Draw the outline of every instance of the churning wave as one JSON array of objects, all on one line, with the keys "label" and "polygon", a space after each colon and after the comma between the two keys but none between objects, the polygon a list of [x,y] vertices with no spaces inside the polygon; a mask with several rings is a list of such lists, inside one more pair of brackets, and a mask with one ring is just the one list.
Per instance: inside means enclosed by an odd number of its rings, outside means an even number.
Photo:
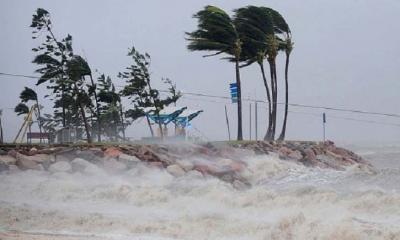
[{"label": "churning wave", "polygon": [[56,239],[56,236],[68,236],[72,239],[400,239],[400,165],[383,168],[373,168],[362,166],[352,166],[343,171],[307,167],[290,161],[280,160],[277,156],[254,156],[247,158],[248,168],[243,174],[252,187],[238,189],[231,184],[210,176],[205,177],[198,172],[190,172],[182,177],[174,177],[164,170],[153,168],[140,164],[136,168],[117,175],[108,174],[99,168],[92,170],[91,174],[73,173],[51,173],[43,171],[28,171],[0,174],[0,232],[16,231],[21,234],[36,234],[37,239]]}]

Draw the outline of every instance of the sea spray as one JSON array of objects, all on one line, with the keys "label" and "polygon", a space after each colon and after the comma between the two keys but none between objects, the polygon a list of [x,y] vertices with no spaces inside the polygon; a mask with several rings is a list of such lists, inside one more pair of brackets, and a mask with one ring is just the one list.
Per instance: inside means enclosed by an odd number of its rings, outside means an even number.
[{"label": "sea spray", "polygon": [[[42,239],[61,239],[66,236],[75,236],[75,239],[283,239],[400,239],[400,193],[398,168],[372,170],[355,165],[347,168],[343,171],[325,168],[312,168],[296,162],[279,159],[276,154],[252,156],[243,159],[248,165],[241,175],[251,184],[246,189],[238,189],[232,184],[213,176],[205,175],[191,170],[181,177],[175,177],[163,169],[139,163],[134,168],[117,174],[105,172],[101,167],[91,168],[90,175],[84,172],[56,173],[32,170],[0,174],[0,233],[15,230],[22,236],[34,233]],[[196,158],[189,161],[210,161]]]}]

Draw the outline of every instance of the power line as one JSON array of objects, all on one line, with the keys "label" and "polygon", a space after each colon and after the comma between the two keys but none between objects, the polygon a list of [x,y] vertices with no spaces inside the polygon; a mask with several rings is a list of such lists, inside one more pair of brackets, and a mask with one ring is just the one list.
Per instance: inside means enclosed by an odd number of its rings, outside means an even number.
[{"label": "power line", "polygon": [[[331,107],[324,106],[310,105],[295,103],[288,103],[289,106],[306,108],[317,109],[336,111],[341,112],[345,112],[361,114],[369,115],[384,116],[389,117],[400,118],[400,114],[392,113],[377,112],[354,109],[343,108]],[[232,99],[230,97],[215,95],[205,94],[201,93],[187,92],[182,92],[181,90],[181,94],[185,95],[189,95],[201,97],[216,98],[227,100],[228,100]],[[40,77],[19,74],[15,74],[0,72],[0,75],[3,75],[17,77],[34,78],[37,79]],[[248,98],[242,98],[242,101],[247,101],[263,103],[268,103],[268,101],[256,99]],[[281,105],[285,105],[287,103],[277,102],[277,104]],[[158,88],[158,91],[163,92],[170,92],[167,90],[159,90]],[[120,87],[122,88],[125,86],[116,85],[116,87]]]},{"label": "power line", "polygon": [[33,76],[19,74],[15,74],[0,72],[0,75],[9,76],[15,77],[19,77],[30,78],[38,79],[41,77]]},{"label": "power line", "polygon": [[[378,121],[362,119],[352,118],[348,117],[344,117],[332,115],[328,115],[327,117],[329,118],[340,119],[344,120],[360,122],[371,123],[381,125],[393,126],[400,127],[400,124],[395,123],[391,123]],[[315,117],[321,118],[321,114],[305,112],[293,111],[287,111],[290,113],[301,114],[305,115],[309,115]]]}]

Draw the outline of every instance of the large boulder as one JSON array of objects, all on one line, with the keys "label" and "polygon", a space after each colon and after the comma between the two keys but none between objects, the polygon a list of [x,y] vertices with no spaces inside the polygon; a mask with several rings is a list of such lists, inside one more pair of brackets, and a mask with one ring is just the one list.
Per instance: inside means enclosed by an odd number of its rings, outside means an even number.
[{"label": "large boulder", "polygon": [[176,164],[172,164],[174,165],[170,165],[166,168],[167,172],[176,177],[180,177],[185,175],[185,171],[178,165]]},{"label": "large boulder", "polygon": [[34,161],[28,156],[23,155],[19,153],[17,153],[15,154],[16,160],[16,164],[20,169],[25,170],[31,169],[34,170],[41,170],[42,168],[42,166],[36,162]]},{"label": "large boulder", "polygon": [[70,163],[65,161],[59,161],[61,162],[52,163],[48,169],[49,171],[54,173],[57,172],[70,172],[72,169],[72,167]]}]

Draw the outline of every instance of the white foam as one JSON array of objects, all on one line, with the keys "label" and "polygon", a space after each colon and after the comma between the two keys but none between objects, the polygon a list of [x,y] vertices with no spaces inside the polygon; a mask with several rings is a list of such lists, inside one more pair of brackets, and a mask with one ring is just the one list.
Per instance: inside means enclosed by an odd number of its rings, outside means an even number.
[{"label": "white foam", "polygon": [[107,239],[353,239],[400,239],[400,196],[398,184],[387,187],[391,177],[387,178],[388,174],[364,172],[358,168],[351,168],[345,171],[337,171],[328,169],[308,168],[293,162],[280,160],[275,156],[261,156],[245,159],[249,166],[245,175],[253,186],[246,190],[237,190],[230,184],[213,177],[202,177],[197,174],[189,174],[183,177],[175,178],[165,171],[139,164],[136,168],[119,175],[111,175],[100,171],[87,175],[83,173],[52,173],[37,171],[27,171],[10,174],[0,174],[0,225],[4,231],[10,229],[43,233],[64,233],[100,237]]}]

